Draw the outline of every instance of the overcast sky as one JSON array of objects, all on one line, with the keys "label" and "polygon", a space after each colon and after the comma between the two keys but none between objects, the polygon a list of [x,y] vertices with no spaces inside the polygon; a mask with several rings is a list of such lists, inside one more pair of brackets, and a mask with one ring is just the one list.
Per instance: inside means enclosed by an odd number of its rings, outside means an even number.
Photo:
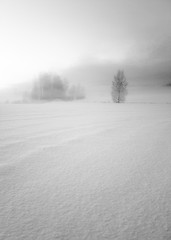
[{"label": "overcast sky", "polygon": [[0,89],[7,87],[19,82],[27,81],[42,72],[50,71],[61,73],[62,70],[90,63],[103,64],[109,63],[118,64],[122,67],[126,66],[130,66],[134,69],[140,69],[143,65],[151,77],[161,73],[161,77],[169,79],[171,75],[171,1],[169,0],[0,0]]}]

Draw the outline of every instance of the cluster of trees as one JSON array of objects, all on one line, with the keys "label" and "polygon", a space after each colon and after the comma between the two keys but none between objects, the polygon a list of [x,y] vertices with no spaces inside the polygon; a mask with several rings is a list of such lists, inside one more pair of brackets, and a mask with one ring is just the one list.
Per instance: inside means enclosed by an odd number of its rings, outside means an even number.
[{"label": "cluster of trees", "polygon": [[32,100],[76,100],[85,98],[85,93],[83,88],[79,85],[69,85],[69,83],[64,79],[62,79],[59,75],[48,73],[46,73],[41,75],[36,79],[34,80],[33,85],[33,86],[29,92],[25,93],[24,98],[27,99],[25,98]]},{"label": "cluster of trees", "polygon": [[[44,73],[34,80],[33,85],[33,86],[30,91],[25,92],[23,98],[24,101],[29,100],[76,100],[85,98],[85,92],[83,88],[79,85],[69,85],[69,84],[66,80],[61,78],[59,75],[48,73]],[[120,70],[119,70],[115,76],[112,82],[112,89],[111,93],[113,102],[118,103],[124,102],[127,94],[127,87],[128,83],[124,74],[124,71]]]}]

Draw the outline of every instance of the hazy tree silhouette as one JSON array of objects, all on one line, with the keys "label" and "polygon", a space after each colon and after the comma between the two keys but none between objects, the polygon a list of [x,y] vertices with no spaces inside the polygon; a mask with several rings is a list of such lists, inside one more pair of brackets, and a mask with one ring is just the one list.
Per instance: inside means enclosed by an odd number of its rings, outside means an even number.
[{"label": "hazy tree silhouette", "polygon": [[59,75],[48,73],[44,73],[34,80],[32,90],[31,88],[30,98],[33,100],[58,100],[56,99],[63,100],[75,100],[85,98],[85,94],[84,90],[81,86],[77,85],[72,85],[70,86],[68,82],[64,79],[62,79]]},{"label": "hazy tree silhouette", "polygon": [[76,100],[85,98],[85,93],[84,88],[79,85],[73,85],[69,88],[68,93],[68,98],[71,100]]},{"label": "hazy tree silhouette", "polygon": [[124,74],[124,71],[120,70],[117,73],[117,75],[115,75],[113,80],[112,83],[112,90],[111,94],[112,96],[113,102],[118,103],[123,102],[125,101],[125,97],[127,93],[127,86],[128,84],[126,78]]},{"label": "hazy tree silhouette", "polygon": [[66,99],[67,92],[68,86],[67,82],[60,78],[60,76],[52,74],[46,73],[41,75],[40,74],[39,78],[34,81],[34,83],[31,95],[32,95],[32,99],[45,100],[62,99]]}]

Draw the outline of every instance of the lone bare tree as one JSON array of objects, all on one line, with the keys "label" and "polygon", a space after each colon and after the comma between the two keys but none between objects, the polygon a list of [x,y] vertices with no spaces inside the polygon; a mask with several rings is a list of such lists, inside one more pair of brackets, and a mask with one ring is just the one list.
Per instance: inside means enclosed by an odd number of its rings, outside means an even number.
[{"label": "lone bare tree", "polygon": [[124,74],[124,71],[120,70],[118,71],[116,76],[114,76],[114,80],[112,82],[112,90],[111,94],[112,96],[113,102],[118,103],[123,102],[125,101],[125,97],[127,93],[127,88],[128,82],[127,84],[126,78]]}]

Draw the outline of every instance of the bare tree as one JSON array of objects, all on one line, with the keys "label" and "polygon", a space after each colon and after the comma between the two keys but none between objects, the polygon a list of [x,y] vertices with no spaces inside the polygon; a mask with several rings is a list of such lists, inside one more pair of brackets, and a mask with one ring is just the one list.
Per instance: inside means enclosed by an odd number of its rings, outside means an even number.
[{"label": "bare tree", "polygon": [[114,80],[112,82],[112,93],[111,91],[113,102],[118,103],[123,102],[125,101],[125,97],[127,93],[127,88],[128,82],[127,84],[126,78],[124,74],[124,71],[120,70],[118,71],[116,76],[114,76]]}]

